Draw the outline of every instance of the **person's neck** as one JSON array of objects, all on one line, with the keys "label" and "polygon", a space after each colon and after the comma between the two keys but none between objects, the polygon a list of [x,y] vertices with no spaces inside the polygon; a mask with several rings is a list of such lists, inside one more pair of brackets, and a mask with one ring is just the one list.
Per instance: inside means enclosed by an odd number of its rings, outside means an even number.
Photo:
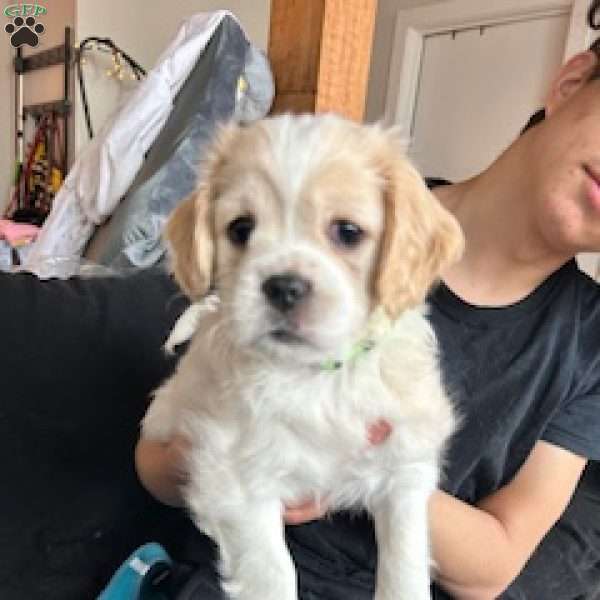
[{"label": "person's neck", "polygon": [[466,248],[462,260],[443,273],[443,281],[453,292],[469,303],[480,306],[505,306],[519,301],[531,293],[553,272],[572,257],[566,253],[560,254],[550,247],[538,232],[532,212],[532,189],[525,169],[526,145],[519,140],[491,166],[479,176],[455,185],[437,188],[433,191],[442,203],[458,220],[466,237]]}]

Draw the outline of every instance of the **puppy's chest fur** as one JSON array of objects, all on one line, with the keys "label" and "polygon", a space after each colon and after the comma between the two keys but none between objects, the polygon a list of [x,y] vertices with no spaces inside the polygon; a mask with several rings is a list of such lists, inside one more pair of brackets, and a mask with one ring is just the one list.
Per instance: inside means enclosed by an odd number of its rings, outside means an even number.
[{"label": "puppy's chest fur", "polygon": [[[160,389],[144,421],[144,436],[168,440],[177,431],[191,438],[190,471],[199,488],[189,490],[190,501],[199,502],[199,497],[228,498],[245,504],[249,497],[276,499],[289,503],[312,497],[326,497],[332,507],[368,506],[375,497],[385,493],[392,474],[405,480],[408,489],[426,472],[431,474],[431,486],[435,486],[440,452],[454,425],[454,416],[440,379],[435,338],[422,310],[407,311],[376,343],[375,347],[332,371],[321,370],[316,366],[280,365],[258,354],[239,351],[231,340],[206,334],[220,318],[218,313],[205,317],[175,375]],[[393,427],[390,436],[380,445],[370,446],[367,433],[369,425],[385,419]]]}]

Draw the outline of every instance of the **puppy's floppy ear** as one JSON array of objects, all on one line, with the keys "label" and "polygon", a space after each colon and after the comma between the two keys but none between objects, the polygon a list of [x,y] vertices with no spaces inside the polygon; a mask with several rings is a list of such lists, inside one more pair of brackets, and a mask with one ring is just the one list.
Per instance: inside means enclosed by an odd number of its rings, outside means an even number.
[{"label": "puppy's floppy ear", "polygon": [[173,272],[178,283],[184,292],[193,300],[197,300],[207,293],[211,285],[214,254],[208,190],[202,189],[193,193],[180,203],[168,219],[164,234],[170,250]]},{"label": "puppy's floppy ear", "polygon": [[388,144],[381,157],[381,169],[384,181],[385,227],[375,284],[375,292],[378,300],[390,317],[395,318],[403,311],[423,302],[429,289],[445,267],[460,258],[464,245],[463,234],[455,218],[445,209],[428,189],[422,178],[404,157],[399,146],[388,133]]},{"label": "puppy's floppy ear", "polygon": [[202,167],[202,182],[197,190],[177,206],[169,218],[165,228],[164,236],[169,247],[174,275],[183,291],[193,300],[198,300],[208,292],[212,284],[214,264],[213,204],[218,194],[220,172],[228,154],[232,142],[240,128],[234,123],[219,125],[211,146],[207,151]]}]

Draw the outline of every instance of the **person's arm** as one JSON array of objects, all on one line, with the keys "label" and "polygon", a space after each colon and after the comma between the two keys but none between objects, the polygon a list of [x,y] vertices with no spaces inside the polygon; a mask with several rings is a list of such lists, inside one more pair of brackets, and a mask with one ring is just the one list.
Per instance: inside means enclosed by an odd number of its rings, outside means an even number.
[{"label": "person's arm", "polygon": [[[436,565],[436,579],[456,600],[492,600],[498,597],[518,575],[541,540],[563,513],[572,495],[586,463],[585,459],[561,448],[545,442],[538,442],[529,457],[511,482],[474,507],[440,491],[435,492],[430,500],[429,515],[433,559]],[[323,517],[323,509],[314,505],[304,505],[288,509],[285,516],[288,523],[299,524]]]},{"label": "person's arm", "polygon": [[181,487],[186,481],[186,474],[183,468],[183,454],[187,445],[186,441],[181,437],[177,437],[172,441],[166,443],[142,439],[138,441],[135,452],[135,464],[138,476],[142,484],[156,499],[165,504],[175,507],[183,507],[183,499],[181,493]]},{"label": "person's arm", "polygon": [[430,524],[434,558],[436,562],[439,583],[459,600],[486,600],[495,598],[505,590],[520,572],[542,539],[563,513],[571,498],[587,460],[555,445],[541,441],[537,443],[529,457],[511,482],[473,507],[442,492],[435,492],[430,503]]}]

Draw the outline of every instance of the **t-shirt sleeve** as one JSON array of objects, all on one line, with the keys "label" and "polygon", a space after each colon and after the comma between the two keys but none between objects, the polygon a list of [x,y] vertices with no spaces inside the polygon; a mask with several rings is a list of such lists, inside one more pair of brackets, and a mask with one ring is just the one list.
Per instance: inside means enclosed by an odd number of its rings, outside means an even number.
[{"label": "t-shirt sleeve", "polygon": [[565,369],[573,368],[573,377],[570,397],[566,398],[550,420],[541,438],[591,460],[600,460],[600,299],[600,286],[586,275],[580,275],[578,282],[578,292],[579,304],[574,307],[578,312],[578,324],[573,334],[577,342],[577,353],[573,363],[564,365]]},{"label": "t-shirt sleeve", "polygon": [[561,407],[550,422],[542,436],[543,440],[552,443],[591,460],[600,460],[600,389],[598,388],[583,395],[576,397]]}]

